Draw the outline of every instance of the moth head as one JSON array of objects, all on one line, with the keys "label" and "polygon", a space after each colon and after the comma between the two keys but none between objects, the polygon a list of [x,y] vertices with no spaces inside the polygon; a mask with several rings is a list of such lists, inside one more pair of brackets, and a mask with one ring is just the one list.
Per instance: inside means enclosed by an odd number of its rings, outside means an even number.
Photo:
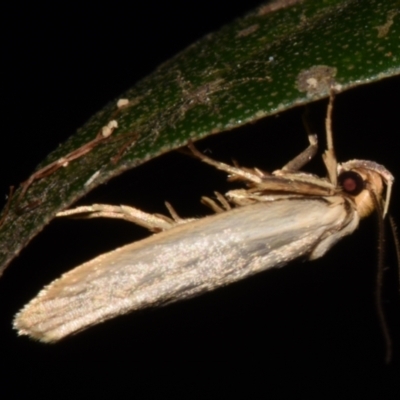
[{"label": "moth head", "polygon": [[356,205],[357,210],[361,218],[365,217],[372,213],[375,209],[382,210],[382,215],[384,218],[388,210],[394,177],[385,167],[372,161],[360,160],[352,160],[338,165],[338,182],[343,192],[352,197]]}]

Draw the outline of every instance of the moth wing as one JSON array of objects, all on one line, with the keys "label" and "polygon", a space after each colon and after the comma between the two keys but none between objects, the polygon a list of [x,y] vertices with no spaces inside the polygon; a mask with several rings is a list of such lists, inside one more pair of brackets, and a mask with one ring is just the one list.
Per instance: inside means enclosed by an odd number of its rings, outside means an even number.
[{"label": "moth wing", "polygon": [[251,205],[234,209],[179,226],[102,255],[66,273],[46,287],[15,316],[14,325],[21,335],[25,334],[45,342],[52,342],[106,320],[142,308],[161,305],[194,296],[238,280],[269,268],[282,266],[291,260],[310,253],[322,242],[328,240],[323,252],[333,245],[340,237],[353,231],[356,226],[347,229],[349,214],[343,204],[342,197],[337,197],[338,201],[333,203],[320,199],[292,199]]}]

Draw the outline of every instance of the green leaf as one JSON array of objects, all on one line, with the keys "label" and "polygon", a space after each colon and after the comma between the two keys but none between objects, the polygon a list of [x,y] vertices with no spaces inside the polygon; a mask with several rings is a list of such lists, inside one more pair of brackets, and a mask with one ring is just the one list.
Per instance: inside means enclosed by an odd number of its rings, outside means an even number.
[{"label": "green leaf", "polygon": [[[32,179],[31,185],[19,188],[3,213],[0,231],[0,273],[23,247],[53,218],[57,211],[65,208],[101,183],[158,155],[209,135],[228,130],[301,104],[306,104],[326,96],[332,84],[338,92],[400,73],[400,25],[399,0],[369,1],[370,2],[334,0],[320,1],[306,0],[268,3],[215,33],[208,35],[159,67],[155,72],[138,83],[91,118],[78,132],[43,161],[37,170],[60,160],[69,161],[66,168],[55,168]],[[116,121],[118,126],[108,138],[92,142],[111,121]],[[117,105],[119,99],[127,99],[127,104],[121,107]]]}]

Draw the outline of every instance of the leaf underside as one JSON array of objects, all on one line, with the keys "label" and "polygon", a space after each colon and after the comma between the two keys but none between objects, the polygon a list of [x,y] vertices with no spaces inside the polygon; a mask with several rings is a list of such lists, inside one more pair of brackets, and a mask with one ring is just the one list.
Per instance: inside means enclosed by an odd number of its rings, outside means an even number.
[{"label": "leaf underside", "polygon": [[[400,74],[400,4],[399,0],[351,1],[336,0],[316,1],[278,0],[261,6],[246,16],[201,39],[162,65],[155,71],[94,115],[78,132],[51,154],[38,166],[38,170],[92,141],[110,121],[117,121],[118,126],[109,138],[100,141],[90,151],[44,177],[34,180],[23,197],[19,197],[20,187],[16,192],[13,199],[3,212],[0,232],[0,273],[19,252],[60,210],[64,209],[95,187],[115,176],[161,154],[211,134],[229,130],[267,116],[326,97],[331,86],[339,92],[360,85]],[[120,107],[116,106],[119,99],[127,99],[127,105]]]}]

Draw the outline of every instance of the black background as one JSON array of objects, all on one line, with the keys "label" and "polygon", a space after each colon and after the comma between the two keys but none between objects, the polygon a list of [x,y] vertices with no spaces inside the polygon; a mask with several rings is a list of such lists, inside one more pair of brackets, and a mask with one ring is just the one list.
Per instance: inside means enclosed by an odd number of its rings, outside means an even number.
[{"label": "black background", "polygon": [[[279,382],[283,382],[281,389],[293,389],[300,394],[308,390],[376,393],[381,398],[397,398],[397,376],[400,359],[400,319],[396,264],[390,236],[388,240],[387,263],[390,267],[384,300],[394,341],[394,359],[391,366],[384,366],[384,344],[377,319],[373,297],[376,269],[376,218],[371,217],[350,237],[339,243],[322,259],[312,262],[299,261],[279,270],[273,270],[198,298],[164,308],[136,313],[107,322],[55,345],[45,345],[17,336],[11,327],[12,316],[46,284],[74,266],[100,253],[146,235],[144,230],[119,221],[53,221],[15,260],[0,281],[0,357],[5,366],[10,362],[32,362],[35,366],[28,375],[22,375],[23,382],[38,383],[35,393],[46,391],[47,379],[40,366],[51,365],[62,380],[73,371],[104,371],[110,380],[91,382],[94,391],[114,387],[111,381],[125,369],[130,374],[136,367],[151,374],[171,364],[205,363],[210,372],[214,364],[236,365],[240,368],[256,369],[262,377],[256,378],[252,389],[264,388],[265,394],[273,394]],[[3,15],[1,94],[3,99],[0,142],[0,192],[4,198],[10,185],[23,182],[42,159],[104,105],[152,71],[161,63],[207,33],[240,16],[257,5],[257,1],[236,2],[227,8],[210,1],[181,3],[174,1],[123,5],[113,1],[94,6],[53,3],[41,6],[13,4]],[[199,202],[200,196],[229,190],[225,175],[197,161],[175,152],[158,158],[118,178],[96,190],[81,201],[130,204],[150,212],[165,212],[163,201],[169,200],[183,217],[202,215],[208,212]],[[399,130],[400,78],[395,78],[355,89],[338,96],[334,112],[335,148],[340,161],[356,158],[373,160],[383,164],[396,176],[400,177],[399,148]],[[212,137],[199,144],[199,148],[209,150],[212,157],[229,162],[234,157],[241,165],[271,170],[278,168],[304,148],[307,142],[301,120],[302,108],[297,108],[239,130]],[[323,140],[326,100],[313,105],[313,120]],[[193,386],[187,397],[193,397],[203,386],[194,377],[185,383],[178,381],[171,383],[174,393],[184,390],[189,381]],[[136,381],[129,393],[164,392],[157,384],[141,387]],[[400,224],[399,189],[395,187],[390,211]],[[324,174],[320,156],[307,167],[314,173]],[[226,390],[235,386],[236,378],[221,381]],[[220,381],[219,374],[210,373],[210,381]]]}]

